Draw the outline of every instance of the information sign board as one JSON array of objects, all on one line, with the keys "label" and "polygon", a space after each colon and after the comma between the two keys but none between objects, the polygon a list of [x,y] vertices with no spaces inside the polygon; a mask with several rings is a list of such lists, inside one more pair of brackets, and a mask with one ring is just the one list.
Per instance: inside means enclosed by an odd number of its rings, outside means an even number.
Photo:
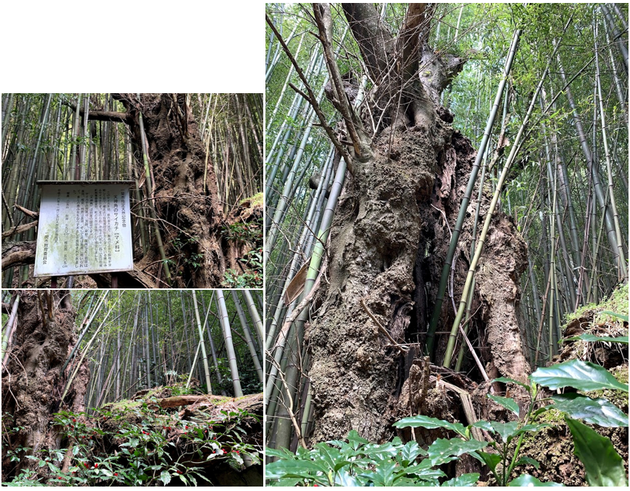
[{"label": "information sign board", "polygon": [[133,270],[133,249],[131,239],[130,202],[130,188],[133,181],[38,181],[42,188],[34,276],[39,277]]}]

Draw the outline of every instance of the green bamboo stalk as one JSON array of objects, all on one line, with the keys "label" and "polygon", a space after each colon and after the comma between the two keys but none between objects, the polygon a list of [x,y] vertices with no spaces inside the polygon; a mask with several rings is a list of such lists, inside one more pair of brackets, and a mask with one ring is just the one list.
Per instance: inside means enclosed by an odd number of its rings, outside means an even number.
[{"label": "green bamboo stalk", "polygon": [[427,335],[426,352],[433,358],[435,335],[440,316],[452,261],[466,215],[468,204],[473,191],[480,164],[485,152],[492,130],[504,89],[515,55],[519,39],[522,31],[518,29],[514,33],[503,72],[502,78],[497,89],[495,100],[486,124],[486,128],[473,165],[465,193],[463,197],[442,272],[435,305]]},{"label": "green bamboo stalk", "polygon": [[[520,149],[522,136],[531,116],[535,103],[544,81],[548,72],[552,57],[551,57],[530,102],[527,113],[516,137],[510,153],[497,183],[497,187],[489,207],[486,213],[486,218],[476,249],[475,254],[471,261],[456,317],[451,330],[448,341],[444,359],[443,366],[449,367],[451,362],[454,347],[460,323],[461,323],[466,305],[466,301],[472,284],[473,275],[479,261],[490,225],[494,211],[496,207],[504,184],[508,173],[519,149]],[[555,50],[561,45],[557,42]]]},{"label": "green bamboo stalk", "polygon": [[230,368],[235,397],[241,397],[243,396],[235,353],[233,345],[229,319],[222,289],[217,289],[217,302],[219,313],[219,319],[223,331],[229,366]]},{"label": "green bamboo stalk", "polygon": [[601,86],[598,51],[597,38],[597,25],[595,22],[594,38],[595,36],[595,52],[596,82],[599,102],[600,118],[602,129],[602,136],[608,176],[608,182],[610,202],[613,218],[613,222],[617,243],[618,250],[617,254],[619,278],[622,282],[628,278],[627,268],[623,246],[624,242],[621,234],[621,230],[619,222],[619,216],[614,195],[612,168],[608,146],[605,115]]},{"label": "green bamboo stalk", "polygon": [[196,295],[196,291],[192,289],[192,296],[194,307],[195,316],[197,323],[200,339],[203,363],[206,380],[207,388],[207,393],[212,395],[212,389],[208,364],[207,355],[203,338],[203,331],[199,315],[197,302]]},{"label": "green bamboo stalk", "polygon": [[247,324],[247,320],[244,312],[242,308],[236,291],[232,290],[231,292],[239,318],[247,345],[251,355],[257,373],[261,384],[264,383],[264,377],[262,368]]},{"label": "green bamboo stalk", "polygon": [[[80,368],[83,361],[92,344],[103,326],[109,315],[115,306],[108,310],[104,318],[101,322],[99,326],[94,333],[92,337],[85,347],[75,369],[65,385],[61,400],[65,399],[67,392]],[[120,296],[117,301],[118,303],[120,300]],[[105,296],[107,293],[105,291]],[[79,344],[77,342],[77,347]]]}]

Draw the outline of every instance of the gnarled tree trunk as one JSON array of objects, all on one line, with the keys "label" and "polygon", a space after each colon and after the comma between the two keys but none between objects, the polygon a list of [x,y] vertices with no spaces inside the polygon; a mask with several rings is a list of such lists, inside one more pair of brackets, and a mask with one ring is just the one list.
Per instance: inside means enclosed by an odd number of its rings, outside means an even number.
[{"label": "gnarled tree trunk", "polygon": [[[225,270],[225,258],[221,246],[221,228],[223,214],[218,200],[216,178],[212,165],[207,165],[206,153],[197,124],[184,94],[113,94],[126,107],[128,114],[127,120],[132,132],[135,156],[138,162],[143,162],[142,141],[138,114],[141,110],[147,142],[148,155],[152,176],[154,205],[164,234],[162,238],[167,258],[172,256],[201,257],[201,264],[198,268],[188,267],[172,273],[175,287],[195,287],[199,288],[220,286]],[[149,254],[136,266],[140,269],[147,267],[159,276],[158,267],[150,266],[160,260],[156,245]]]},{"label": "gnarled tree trunk", "polygon": [[[366,100],[374,119],[369,125],[355,114],[345,115],[339,83],[332,102],[340,110],[355,152],[331,233],[329,284],[315,297],[316,317],[306,334],[312,362],[309,373],[315,409],[315,427],[311,442],[342,438],[353,428],[370,441],[379,442],[392,437],[391,423],[403,412],[398,399],[410,362],[374,322],[374,317],[398,344],[417,343],[413,353],[422,354],[427,315],[435,300],[441,270],[450,238],[449,227],[453,227],[475,155],[469,141],[451,127],[453,116],[439,105],[439,95],[461,68],[464,60],[449,55],[438,56],[426,45],[433,8],[412,3],[397,39],[393,39],[380,21],[375,7],[370,4],[344,4],[343,8],[374,85]],[[482,352],[482,362],[494,362],[501,374],[514,376],[509,358],[515,351],[524,362],[518,329],[519,276],[526,264],[526,248],[512,222],[499,214],[491,233],[497,240],[491,240],[486,253],[489,271],[495,271],[496,277],[481,276],[482,294],[475,297],[476,306],[483,306],[475,320],[491,348]],[[457,302],[467,272],[471,236],[462,237],[455,269],[454,296]],[[325,5],[314,7],[320,36],[326,44],[330,16]],[[442,325],[449,328],[454,318],[450,301],[443,306]],[[366,129],[380,120],[381,124],[365,141]],[[494,291],[491,285],[493,277],[503,283]],[[327,63],[332,73],[337,66],[330,56]],[[510,261],[495,260],[497,250]],[[500,331],[503,322],[507,327],[510,339]],[[364,141],[354,141],[352,128]],[[526,360],[517,370],[529,370]],[[465,226],[471,228],[472,215]]]},{"label": "gnarled tree trunk", "polygon": [[[3,418],[2,479],[5,483],[24,469],[32,469],[38,472],[47,472],[47,467],[40,468],[35,460],[27,459],[25,455],[34,455],[42,459],[48,456],[46,451],[60,448],[61,434],[65,429],[52,424],[52,415],[59,410],[83,412],[89,376],[88,360],[83,360],[63,399],[64,387],[77,365],[70,364],[62,373],[64,364],[77,341],[75,330],[75,311],[68,291],[55,290],[45,292],[19,291],[20,299],[12,350],[2,372],[2,412]],[[28,449],[18,454],[20,461],[10,462],[7,452],[17,450],[20,446]],[[11,429],[22,428],[16,432]]]}]

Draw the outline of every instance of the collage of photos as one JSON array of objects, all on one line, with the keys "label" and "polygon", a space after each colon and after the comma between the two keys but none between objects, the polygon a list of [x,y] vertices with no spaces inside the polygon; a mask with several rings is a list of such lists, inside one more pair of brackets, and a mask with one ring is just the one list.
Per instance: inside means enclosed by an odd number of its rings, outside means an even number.
[{"label": "collage of photos", "polygon": [[629,294],[628,5],[608,3],[514,4],[496,3],[351,3],[335,4],[265,3],[264,36],[264,92],[204,93],[1,93],[2,268],[0,277],[2,304],[2,486],[372,487],[377,486],[628,486],[628,336]]},{"label": "collage of photos", "polygon": [[263,486],[263,369],[264,313],[262,251],[263,247],[263,94],[2,94],[3,134],[3,240],[2,483],[12,485],[109,486],[161,486],[166,485]]}]

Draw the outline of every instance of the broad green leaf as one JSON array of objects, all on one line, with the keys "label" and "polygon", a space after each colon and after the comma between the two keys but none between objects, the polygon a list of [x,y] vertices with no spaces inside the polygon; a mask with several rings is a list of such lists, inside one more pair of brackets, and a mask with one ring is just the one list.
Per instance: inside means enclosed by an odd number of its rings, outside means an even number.
[{"label": "broad green leaf", "polygon": [[171,479],[171,475],[168,471],[164,470],[161,473],[159,480],[160,480],[165,484],[163,485],[167,485],[170,483]]},{"label": "broad green leaf", "polygon": [[341,469],[335,476],[334,483],[339,486],[348,487],[356,487],[361,486],[361,484],[357,477],[351,474],[345,469]]},{"label": "broad green leaf", "polygon": [[450,487],[469,487],[475,485],[479,479],[480,475],[477,473],[467,473],[469,474],[464,474],[460,476],[449,480],[443,483],[441,486]]},{"label": "broad green leaf", "polygon": [[295,459],[295,454],[286,448],[282,448],[276,449],[268,447],[265,450],[265,456],[279,457],[283,459]]},{"label": "broad green leaf", "polygon": [[500,455],[495,453],[490,453],[478,451],[477,453],[482,460],[490,469],[493,474],[495,473],[496,467],[502,460]]},{"label": "broad green leaf", "polygon": [[374,486],[392,486],[394,481],[397,464],[394,462],[383,462],[372,469],[360,473],[359,475],[367,479],[372,482]]},{"label": "broad green leaf", "polygon": [[518,430],[518,426],[519,422],[516,421],[512,422],[497,422],[493,421],[489,422],[491,427],[494,432],[498,433],[501,437],[503,442],[506,442],[514,436]]},{"label": "broad green leaf", "polygon": [[488,394],[488,398],[489,398],[498,404],[514,413],[518,418],[520,413],[518,403],[514,399],[505,397],[497,396],[492,395]]},{"label": "broad green leaf", "polygon": [[297,485],[298,483],[302,483],[304,481],[300,478],[282,478],[269,483],[268,484],[268,485],[275,486],[280,486],[293,487]]},{"label": "broad green leaf", "polygon": [[537,469],[539,469],[540,465],[540,463],[536,460],[530,457],[526,456],[521,456],[517,462],[516,465],[528,465],[526,464],[532,465]]},{"label": "broad green leaf", "polygon": [[466,431],[464,426],[460,423],[453,423],[435,418],[421,415],[404,418],[394,424],[395,427],[399,428],[412,427],[412,428],[421,427],[428,429],[446,428],[454,431],[462,436],[466,436]]},{"label": "broad green leaf", "polygon": [[591,486],[607,486],[628,487],[628,482],[622,458],[617,453],[609,439],[600,435],[592,429],[578,421],[565,415],[565,420],[572,434],[575,447],[574,453],[584,465],[587,483]]},{"label": "broad green leaf", "polygon": [[309,460],[294,460],[288,461],[280,460],[266,465],[265,470],[268,478],[279,478],[294,477],[306,479],[311,479],[321,473],[324,474],[329,471],[329,467],[326,464],[313,462]]},{"label": "broad green leaf", "polygon": [[348,435],[347,440],[348,438],[348,441],[355,450],[357,449],[362,445],[368,444],[370,442],[364,438],[360,437],[360,436],[356,430],[351,430]]},{"label": "broad green leaf", "polygon": [[485,448],[488,444],[487,442],[483,442],[473,439],[467,441],[457,438],[451,439],[438,439],[429,446],[428,451],[428,457],[433,465],[440,465],[451,460],[450,457],[453,456],[457,457],[463,454],[477,451]]},{"label": "broad green leaf", "polygon": [[538,368],[534,373],[530,375],[531,379],[538,384],[554,389],[566,387],[573,387],[579,390],[588,391],[606,389],[617,389],[628,392],[628,385],[619,382],[607,370],[602,367],[589,362],[585,362],[580,360],[570,360],[570,361],[544,368]]},{"label": "broad green leaf", "polygon": [[563,486],[563,484],[552,482],[548,482],[544,483],[532,476],[527,474],[523,474],[518,477],[510,482],[507,486],[524,486],[528,487],[537,486],[552,486],[556,487],[559,486]]},{"label": "broad green leaf", "polygon": [[[336,471],[338,469],[336,467],[340,459],[341,455],[339,450],[325,443],[318,443],[315,448],[318,450],[318,454],[313,455],[319,455],[322,461],[331,469]],[[346,464],[344,462],[342,466]]]},{"label": "broad green leaf", "polygon": [[575,419],[581,419],[589,423],[605,427],[628,427],[628,416],[616,406],[611,403],[607,400],[602,398],[592,399],[586,396],[574,393],[552,396],[554,403],[553,407],[568,414],[571,417]]},{"label": "broad green leaf", "polygon": [[481,420],[477,421],[469,426],[483,429],[487,431],[494,431],[494,429],[491,424],[490,422],[484,420]]},{"label": "broad green leaf", "polygon": [[568,341],[580,340],[590,342],[615,342],[624,344],[628,344],[628,336],[613,337],[605,336],[597,336],[587,333],[579,335],[564,339]]},{"label": "broad green leaf", "polygon": [[[433,467],[429,459],[424,459],[420,464],[408,467],[405,469],[405,473],[411,476],[415,476],[421,479],[429,481],[447,476],[444,472],[439,469]],[[455,457],[452,458],[456,459]]]},{"label": "broad green leaf", "polygon": [[426,455],[427,452],[420,447],[416,441],[410,441],[402,447],[399,453],[399,457],[404,465],[408,465],[414,462],[417,457],[421,455]]}]

